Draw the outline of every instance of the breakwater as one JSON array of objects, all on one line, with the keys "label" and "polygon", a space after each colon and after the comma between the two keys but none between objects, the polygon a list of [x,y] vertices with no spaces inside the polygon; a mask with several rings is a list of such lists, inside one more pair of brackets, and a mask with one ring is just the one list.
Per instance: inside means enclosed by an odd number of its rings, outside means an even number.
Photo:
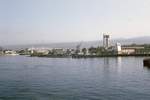
[{"label": "breakwater", "polygon": [[146,57],[150,56],[150,54],[116,54],[102,55],[77,55],[73,54],[75,55],[29,55],[32,57],[43,57],[56,58],[92,58],[105,57],[128,57],[133,56],[140,57],[144,57],[148,56]]},{"label": "breakwater", "polygon": [[92,58],[105,57],[128,57],[132,56],[141,57],[150,56],[150,54],[114,54],[110,55],[72,55],[72,58]]}]

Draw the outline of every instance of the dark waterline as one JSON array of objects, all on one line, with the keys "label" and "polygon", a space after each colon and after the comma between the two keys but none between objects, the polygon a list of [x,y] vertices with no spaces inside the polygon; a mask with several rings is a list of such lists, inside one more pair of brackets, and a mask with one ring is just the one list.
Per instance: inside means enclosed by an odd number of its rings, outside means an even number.
[{"label": "dark waterline", "polygon": [[19,56],[2,56],[0,59],[0,100],[150,100],[150,70],[143,67],[143,57],[116,57],[101,58],[83,59],[61,58],[43,58]]}]

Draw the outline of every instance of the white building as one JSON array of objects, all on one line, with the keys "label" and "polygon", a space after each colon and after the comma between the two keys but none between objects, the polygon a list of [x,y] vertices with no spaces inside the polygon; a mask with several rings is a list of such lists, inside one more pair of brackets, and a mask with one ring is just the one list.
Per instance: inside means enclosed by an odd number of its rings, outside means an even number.
[{"label": "white building", "polygon": [[36,53],[47,55],[48,54],[50,49],[44,48],[30,48],[27,50],[31,52],[31,54]]},{"label": "white building", "polygon": [[122,50],[121,45],[120,43],[116,43],[116,48],[117,54],[122,54]]},{"label": "white building", "polygon": [[17,51],[11,50],[6,50],[4,51],[5,55],[19,55],[15,52]]},{"label": "white building", "polygon": [[144,47],[122,47],[122,51],[121,49],[123,55],[124,54],[135,54],[136,50],[139,49],[144,49]]},{"label": "white building", "polygon": [[56,48],[51,51],[56,55],[62,55],[67,51],[65,49],[61,48]]}]

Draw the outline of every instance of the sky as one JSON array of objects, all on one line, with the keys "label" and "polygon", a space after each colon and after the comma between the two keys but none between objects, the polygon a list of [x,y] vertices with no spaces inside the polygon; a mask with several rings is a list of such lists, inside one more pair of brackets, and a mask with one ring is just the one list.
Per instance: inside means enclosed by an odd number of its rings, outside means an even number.
[{"label": "sky", "polygon": [[44,43],[53,43],[66,42],[85,41],[89,41],[102,40],[102,33],[108,33],[114,38],[127,38],[143,36],[150,36],[150,27],[149,29],[150,23],[150,0],[0,0],[0,44],[6,45],[21,44]]}]

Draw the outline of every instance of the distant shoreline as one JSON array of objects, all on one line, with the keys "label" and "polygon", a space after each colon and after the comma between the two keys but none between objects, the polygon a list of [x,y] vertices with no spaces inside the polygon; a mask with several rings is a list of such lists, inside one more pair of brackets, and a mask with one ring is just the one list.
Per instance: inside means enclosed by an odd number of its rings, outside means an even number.
[{"label": "distant shoreline", "polygon": [[73,55],[69,56],[63,55],[57,55],[59,56],[55,55],[30,55],[30,57],[39,57],[52,58],[95,58],[108,57],[150,57],[150,54],[115,54],[113,55]]}]

